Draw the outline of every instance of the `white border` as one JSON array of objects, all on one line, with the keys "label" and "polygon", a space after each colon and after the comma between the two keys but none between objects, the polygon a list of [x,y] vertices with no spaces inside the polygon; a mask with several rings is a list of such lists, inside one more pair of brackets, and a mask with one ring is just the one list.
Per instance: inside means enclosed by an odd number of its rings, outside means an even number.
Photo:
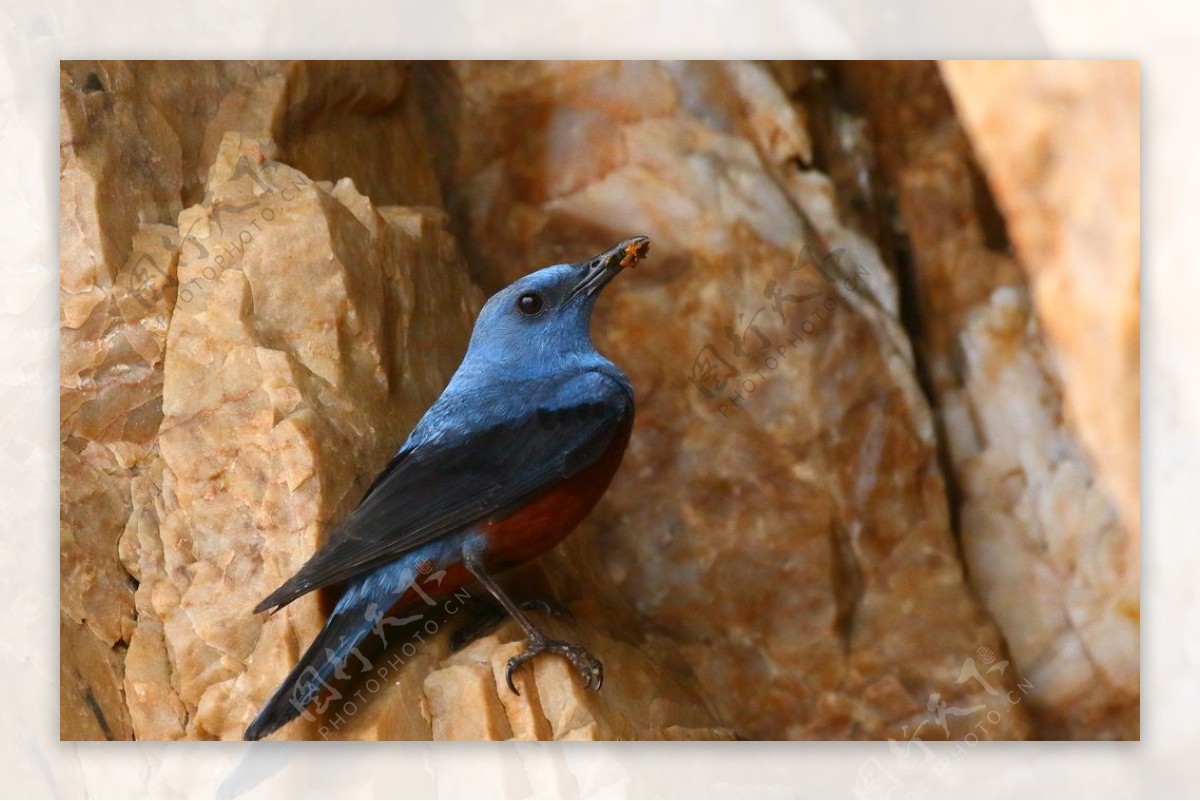
[{"label": "white border", "polygon": [[1195,795],[1200,789],[1194,751],[1200,740],[1200,594],[1197,590],[1200,540],[1193,499],[1200,498],[1200,389],[1197,376],[1198,290],[1195,132],[1199,129],[1195,56],[1200,3],[1095,3],[1084,0],[945,0],[925,2],[702,0],[590,2],[546,0],[368,3],[213,0],[178,4],[61,2],[8,2],[0,12],[0,338],[0,669],[7,690],[0,698],[0,794],[15,797],[328,797],[332,796],[703,797],[853,796],[856,773],[871,755],[887,756],[886,744],[834,743],[636,744],[257,744],[62,744],[58,743],[57,308],[58,58],[430,57],[1114,57],[1142,59],[1144,221],[1143,364],[1143,743],[986,744],[955,757],[930,793],[943,797]]}]

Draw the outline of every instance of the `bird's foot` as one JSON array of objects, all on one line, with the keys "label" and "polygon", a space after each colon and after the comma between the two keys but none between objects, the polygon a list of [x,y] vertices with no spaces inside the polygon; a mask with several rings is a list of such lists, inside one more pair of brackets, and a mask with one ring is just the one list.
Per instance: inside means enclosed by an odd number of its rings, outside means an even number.
[{"label": "bird's foot", "polygon": [[[449,645],[451,652],[456,652],[500,625],[508,616],[499,605],[486,604],[478,611],[473,619],[452,634]],[[524,610],[536,610],[557,618],[571,621],[575,618],[566,607],[556,601],[549,599],[535,598],[519,603],[520,608]]]},{"label": "bird's foot", "polygon": [[525,650],[508,661],[506,671],[506,682],[514,694],[520,695],[513,681],[513,673],[524,664],[540,654],[546,652],[556,653],[567,659],[575,668],[583,680],[584,686],[599,691],[603,681],[603,664],[580,645],[549,639],[541,635],[531,637]]}]

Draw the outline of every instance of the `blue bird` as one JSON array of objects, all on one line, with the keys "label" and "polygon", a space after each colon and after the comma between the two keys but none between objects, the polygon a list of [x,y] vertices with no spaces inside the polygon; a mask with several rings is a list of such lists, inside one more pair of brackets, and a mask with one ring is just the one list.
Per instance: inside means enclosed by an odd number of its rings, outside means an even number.
[{"label": "blue bird", "polygon": [[529,561],[553,548],[585,518],[606,490],[624,454],[633,424],[634,396],[628,376],[594,349],[589,333],[591,313],[601,289],[624,268],[633,266],[648,253],[649,238],[631,238],[588,261],[547,267],[522,278],[492,296],[480,312],[465,357],[440,397],[428,410],[354,510],[304,566],[256,607],[255,613],[277,609],[318,588],[345,583],[345,589],[322,631],[246,730],[247,741],[263,738],[300,715],[379,620],[378,610],[401,608],[418,601],[414,577],[433,568],[443,574],[433,594],[445,595],[474,582],[481,584],[525,631],[527,647],[507,663],[506,681],[514,693],[513,672],[540,653],[551,652],[569,659],[587,686],[598,690],[603,680],[602,663],[580,645],[551,639],[540,631],[494,579],[495,574]]}]

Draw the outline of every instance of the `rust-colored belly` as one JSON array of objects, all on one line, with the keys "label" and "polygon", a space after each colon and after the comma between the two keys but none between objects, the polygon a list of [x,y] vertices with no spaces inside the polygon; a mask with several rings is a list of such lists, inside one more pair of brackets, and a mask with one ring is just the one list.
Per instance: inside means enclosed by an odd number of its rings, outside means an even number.
[{"label": "rust-colored belly", "polygon": [[616,432],[608,449],[597,462],[535,498],[502,520],[479,526],[489,542],[487,557],[489,568],[502,569],[534,559],[557,545],[589,514],[607,489],[620,464],[630,436],[632,425],[631,419]]}]

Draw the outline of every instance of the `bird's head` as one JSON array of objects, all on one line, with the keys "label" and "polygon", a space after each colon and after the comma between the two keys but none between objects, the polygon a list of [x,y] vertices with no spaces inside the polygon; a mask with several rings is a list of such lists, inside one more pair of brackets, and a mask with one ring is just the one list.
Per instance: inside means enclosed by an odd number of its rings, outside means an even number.
[{"label": "bird's head", "polygon": [[650,240],[643,235],[622,241],[603,253],[581,262],[553,265],[524,276],[492,296],[484,306],[476,322],[464,364],[522,364],[526,370],[556,369],[594,354],[589,332],[591,313],[600,291],[623,269],[633,266],[648,253]]}]

